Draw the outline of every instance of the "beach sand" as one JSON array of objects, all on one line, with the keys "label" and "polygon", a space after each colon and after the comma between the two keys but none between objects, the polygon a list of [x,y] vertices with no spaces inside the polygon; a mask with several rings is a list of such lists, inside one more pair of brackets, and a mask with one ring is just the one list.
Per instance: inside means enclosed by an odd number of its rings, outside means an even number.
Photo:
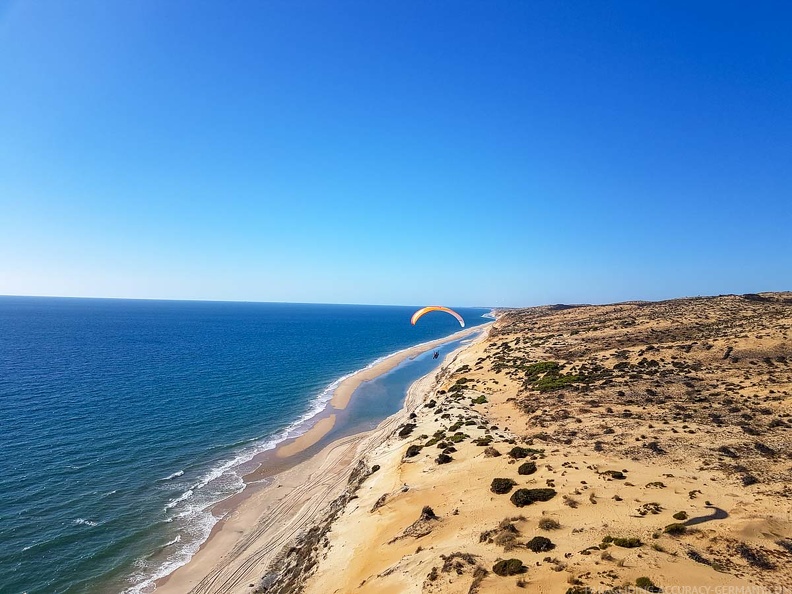
[{"label": "beach sand", "polygon": [[[156,583],[156,592],[168,594],[231,592],[252,592],[251,584],[257,584],[266,568],[285,545],[314,524],[325,514],[328,504],[344,493],[354,467],[370,448],[381,442],[404,420],[408,408],[417,406],[436,377],[431,373],[410,388],[403,411],[383,421],[374,431],[357,434],[334,441],[315,454],[270,478],[265,486],[250,485],[232,503],[232,508],[190,562]],[[481,325],[460,331],[445,338],[421,344],[394,354],[348,378],[339,384],[331,400],[331,409],[340,410],[347,406],[354,391],[359,385],[391,370],[405,360],[449,342],[484,332],[489,325]],[[303,435],[283,443],[273,454],[276,459],[296,457],[319,442],[335,426],[336,414],[322,418]],[[258,471],[251,477],[258,481],[263,477]]]}]

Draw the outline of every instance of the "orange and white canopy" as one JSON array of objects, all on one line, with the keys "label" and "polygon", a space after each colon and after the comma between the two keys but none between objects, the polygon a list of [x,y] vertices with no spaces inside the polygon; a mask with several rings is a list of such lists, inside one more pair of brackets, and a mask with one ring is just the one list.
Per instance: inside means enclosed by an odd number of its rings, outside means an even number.
[{"label": "orange and white canopy", "polygon": [[413,315],[411,319],[411,324],[415,325],[419,318],[420,318],[427,313],[434,311],[440,311],[445,312],[455,317],[463,328],[465,325],[464,319],[456,312],[449,308],[441,306],[427,306],[416,311]]}]

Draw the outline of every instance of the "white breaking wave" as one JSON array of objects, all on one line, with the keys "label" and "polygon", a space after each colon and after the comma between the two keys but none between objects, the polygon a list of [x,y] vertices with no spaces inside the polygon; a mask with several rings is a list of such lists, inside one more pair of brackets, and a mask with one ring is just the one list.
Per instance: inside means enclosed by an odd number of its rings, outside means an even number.
[{"label": "white breaking wave", "polygon": [[[139,572],[130,577],[130,581],[136,583],[125,590],[123,594],[141,594],[152,589],[156,581],[170,574],[180,567],[186,564],[197,552],[202,544],[207,539],[218,519],[207,510],[197,508],[193,508],[194,513],[186,525],[185,530],[190,538],[186,544],[181,544],[181,535],[177,535],[176,539],[163,546],[163,550],[167,548],[172,550],[167,559],[156,567],[153,566],[144,559],[138,559],[135,563],[136,567],[140,568]],[[182,546],[173,546],[178,544]]]},{"label": "white breaking wave", "polygon": [[90,526],[92,527],[97,526],[100,524],[98,522],[83,518],[79,518],[73,521],[74,526],[75,525],[85,525]]},{"label": "white breaking wave", "polygon": [[192,496],[194,491],[191,488],[178,497],[168,502],[165,506],[165,510],[171,509],[181,502],[184,501]]},{"label": "white breaking wave", "polygon": [[180,470],[171,474],[166,477],[159,479],[161,481],[167,481],[181,476],[184,474],[184,470]]},{"label": "white breaking wave", "polygon": [[[134,583],[122,594],[141,594],[151,588],[156,581],[172,573],[189,561],[209,536],[213,527],[220,519],[211,513],[212,508],[220,501],[242,491],[245,486],[242,476],[235,471],[241,466],[251,461],[257,455],[275,448],[284,441],[302,435],[310,428],[309,421],[325,409],[337,387],[344,381],[356,374],[370,369],[387,359],[417,347],[427,345],[435,340],[407,347],[378,358],[362,368],[345,375],[332,382],[315,397],[304,414],[275,435],[255,440],[232,458],[218,463],[195,482],[188,490],[166,504],[165,511],[171,510],[181,503],[189,500],[189,505],[174,516],[164,519],[168,523],[178,521],[189,538],[182,544],[180,535],[162,548],[171,547],[173,551],[164,562],[154,567],[143,559],[138,559],[135,564],[141,571],[131,576],[129,581]],[[221,478],[228,482],[221,497],[201,502],[196,501],[201,490]],[[182,470],[161,480],[168,480],[184,475]],[[172,546],[181,543],[180,547]]]}]

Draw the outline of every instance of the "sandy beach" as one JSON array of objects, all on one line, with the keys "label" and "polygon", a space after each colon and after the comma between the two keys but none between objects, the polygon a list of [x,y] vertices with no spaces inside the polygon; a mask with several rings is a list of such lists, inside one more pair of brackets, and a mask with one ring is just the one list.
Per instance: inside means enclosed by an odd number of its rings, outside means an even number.
[{"label": "sandy beach", "polygon": [[[421,379],[410,388],[402,411],[388,418],[373,431],[357,434],[334,441],[317,453],[275,475],[267,486],[249,485],[230,512],[217,526],[208,540],[188,563],[157,583],[156,592],[172,593],[249,592],[260,582],[266,569],[283,547],[320,520],[327,512],[327,507],[347,490],[349,478],[355,467],[370,449],[383,442],[405,419],[410,409],[415,408],[443,374],[448,361],[453,359],[461,348],[446,357],[443,365],[434,373]],[[485,332],[492,324],[487,324],[465,329],[442,339],[423,343],[396,353],[345,379],[336,389],[330,403],[330,410],[344,410],[357,387],[393,369],[405,360],[450,342]],[[331,414],[320,419],[303,435],[285,442],[275,450],[274,457],[280,460],[294,457],[319,442],[334,426],[337,415]]]}]

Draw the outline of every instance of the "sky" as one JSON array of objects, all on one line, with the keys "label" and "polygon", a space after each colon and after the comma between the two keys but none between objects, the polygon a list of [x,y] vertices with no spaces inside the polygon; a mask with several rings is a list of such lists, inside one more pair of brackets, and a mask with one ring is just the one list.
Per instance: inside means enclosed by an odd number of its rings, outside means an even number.
[{"label": "sky", "polygon": [[550,303],[594,303],[792,289],[792,4],[777,2],[376,1],[0,0],[0,294],[343,303],[526,306]]}]

